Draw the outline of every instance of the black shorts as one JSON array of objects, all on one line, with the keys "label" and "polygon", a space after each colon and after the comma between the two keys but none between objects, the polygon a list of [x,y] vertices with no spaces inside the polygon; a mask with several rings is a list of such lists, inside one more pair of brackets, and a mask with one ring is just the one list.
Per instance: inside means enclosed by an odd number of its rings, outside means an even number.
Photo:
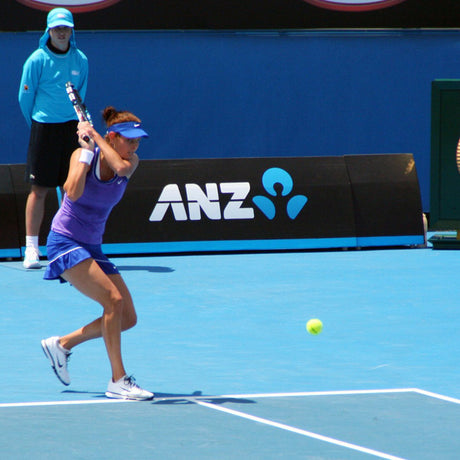
[{"label": "black shorts", "polygon": [[77,133],[76,135],[78,122],[74,120],[62,123],[41,123],[32,121],[28,151],[25,178],[26,182],[45,187],[55,187],[63,185],[67,177],[70,159],[74,150],[79,147]]}]

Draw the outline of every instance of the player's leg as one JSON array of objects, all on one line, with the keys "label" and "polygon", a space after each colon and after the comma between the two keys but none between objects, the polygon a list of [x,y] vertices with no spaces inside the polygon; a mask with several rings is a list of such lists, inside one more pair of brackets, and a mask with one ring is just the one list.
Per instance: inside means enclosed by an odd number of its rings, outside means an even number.
[{"label": "player's leg", "polygon": [[131,296],[124,282],[119,274],[106,275],[94,259],[87,259],[64,272],[61,276],[72,284],[84,294],[100,303],[104,309],[103,317],[88,325],[86,331],[82,331],[80,338],[95,338],[100,333],[104,339],[112,370],[112,377],[108,385],[106,396],[111,398],[144,400],[153,398],[153,393],[144,390],[137,385],[133,377],[127,376],[123,363],[121,353],[121,329],[134,326],[137,320]]},{"label": "player's leg", "polygon": [[[94,322],[90,323],[82,333],[85,337],[92,338],[97,338],[99,334],[103,337],[112,369],[112,379],[117,380],[126,375],[121,354],[121,332],[124,304],[124,299],[116,286],[108,276],[101,269],[94,259],[88,259],[65,271],[62,275],[63,278],[88,297],[101,304],[104,310],[102,317]],[[61,344],[65,347],[65,341],[63,337]]]},{"label": "player's leg", "polygon": [[[102,337],[102,317],[101,317],[88,324],[60,338],[60,344],[69,351],[76,346],[86,341]],[[118,274],[108,275],[121,294],[124,300],[124,306],[122,314],[122,319],[121,330],[124,331],[135,326],[137,321],[137,317],[131,295],[122,277]]]},{"label": "player's leg", "polygon": [[67,362],[73,347],[85,341],[103,336],[114,376],[126,376],[121,356],[121,348],[120,339],[122,319],[123,303],[121,295],[115,285],[101,269],[93,258],[89,258],[64,271],[61,276],[72,284],[83,293],[103,306],[104,310],[103,315],[87,325],[63,337],[50,337],[41,341],[44,353],[50,361],[55,374],[64,385],[70,385],[70,378],[67,367]]},{"label": "player's leg", "polygon": [[112,274],[108,276],[109,278],[117,288],[122,296],[124,303],[123,313],[122,318],[122,323],[121,330],[124,331],[129,329],[133,327],[137,324],[137,316],[131,294],[125,282],[120,274]]}]

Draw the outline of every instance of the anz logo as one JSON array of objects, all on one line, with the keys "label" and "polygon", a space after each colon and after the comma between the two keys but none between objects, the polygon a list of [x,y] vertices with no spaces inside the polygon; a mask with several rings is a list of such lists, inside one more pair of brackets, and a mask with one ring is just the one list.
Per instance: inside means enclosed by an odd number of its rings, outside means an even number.
[{"label": "anz logo", "polygon": [[[149,220],[153,222],[161,222],[167,213],[170,209],[176,221],[200,221],[204,215],[211,220],[250,220],[255,218],[254,208],[242,206],[250,194],[251,187],[249,182],[223,182],[221,183],[206,183],[204,191],[199,185],[192,183],[185,184],[185,195],[182,194],[178,184],[169,184],[164,187],[152,212]],[[269,220],[273,220],[277,214],[277,205],[279,194],[284,199],[287,215],[291,220],[295,220],[309,199],[303,195],[290,196],[294,185],[292,178],[289,173],[280,168],[270,168],[263,173],[262,184],[268,196],[264,195],[257,195],[252,198],[252,202]],[[221,204],[221,195],[229,195],[230,199],[223,207]]]},{"label": "anz logo", "polygon": [[[288,197],[293,189],[293,181],[290,175],[284,170],[280,168],[270,168],[263,174],[262,183],[266,192],[273,197],[277,197],[277,192],[275,189],[275,185],[279,184],[281,191],[281,196]],[[253,202],[265,215],[270,220],[274,219],[276,212],[276,208],[272,199],[262,195],[253,197]],[[289,218],[293,220],[296,218],[307,202],[308,198],[303,195],[296,195],[289,198],[286,210]]]}]

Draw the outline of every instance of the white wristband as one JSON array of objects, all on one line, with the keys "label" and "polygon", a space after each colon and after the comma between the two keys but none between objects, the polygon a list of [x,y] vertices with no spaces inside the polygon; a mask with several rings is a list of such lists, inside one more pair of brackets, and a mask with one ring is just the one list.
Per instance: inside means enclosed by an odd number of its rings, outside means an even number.
[{"label": "white wristband", "polygon": [[93,151],[86,149],[82,148],[80,156],[79,161],[86,164],[90,165],[94,156],[94,155]]}]

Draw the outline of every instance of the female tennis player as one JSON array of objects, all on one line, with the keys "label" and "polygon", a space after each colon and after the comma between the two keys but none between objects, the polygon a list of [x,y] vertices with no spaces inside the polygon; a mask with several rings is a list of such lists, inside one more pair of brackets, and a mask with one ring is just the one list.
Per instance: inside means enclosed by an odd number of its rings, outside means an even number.
[{"label": "female tennis player", "polygon": [[141,120],[130,112],[118,111],[112,107],[106,107],[103,112],[103,118],[107,126],[107,134],[103,137],[87,122],[79,122],[78,127],[78,139],[81,147],[74,151],[71,158],[68,176],[64,185],[65,195],[61,206],[53,220],[47,243],[48,263],[44,278],[48,280],[60,279],[62,283],[68,281],[80,292],[99,303],[103,308],[102,316],[83,327],[67,335],[41,340],[42,347],[60,381],[66,385],[70,384],[67,364],[70,351],[76,346],[88,340],[103,337],[112,369],[112,378],[109,382],[106,394],[109,398],[142,400],[151,399],[154,395],[138,386],[133,377],[128,376],[124,367],[121,351],[121,332],[133,327],[138,320],[130,293],[118,270],[101,251],[101,244],[106,222],[113,207],[122,198],[129,179],[139,164],[139,159],[136,153],[141,138],[149,136],[141,127]]}]

